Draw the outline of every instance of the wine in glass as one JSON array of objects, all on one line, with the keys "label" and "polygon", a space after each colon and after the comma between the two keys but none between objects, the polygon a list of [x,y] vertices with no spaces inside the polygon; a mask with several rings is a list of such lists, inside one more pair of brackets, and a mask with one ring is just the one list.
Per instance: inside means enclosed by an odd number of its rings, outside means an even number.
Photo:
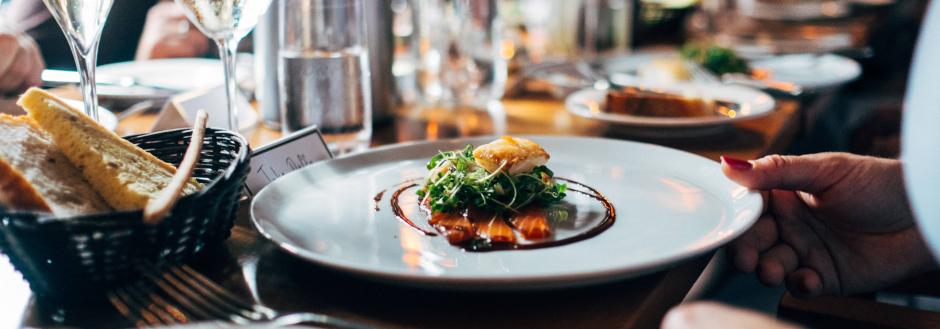
[{"label": "wine in glass", "polygon": [[102,30],[114,0],[43,0],[48,9],[57,22],[65,35],[76,62],[76,66],[80,74],[80,83],[83,97],[85,113],[95,120],[98,121],[98,105],[94,80],[98,46]]},{"label": "wine in glass", "polygon": [[238,116],[234,101],[236,91],[235,70],[235,57],[239,41],[255,27],[261,15],[265,13],[272,0],[176,0],[183,8],[188,18],[208,37],[215,41],[220,51],[224,67],[229,120],[229,130],[238,131]]}]

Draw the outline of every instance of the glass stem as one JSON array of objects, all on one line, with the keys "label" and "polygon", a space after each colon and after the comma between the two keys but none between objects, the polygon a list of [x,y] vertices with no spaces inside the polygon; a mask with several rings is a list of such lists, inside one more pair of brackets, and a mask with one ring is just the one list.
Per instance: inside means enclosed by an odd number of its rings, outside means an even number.
[{"label": "glass stem", "polygon": [[95,43],[89,47],[88,53],[82,53],[77,49],[73,47],[74,56],[76,61],[76,65],[80,75],[80,85],[82,92],[85,113],[94,120],[98,122],[98,103],[95,85],[95,73],[98,45]]},{"label": "glass stem", "polygon": [[215,40],[220,52],[224,68],[225,87],[227,100],[228,114],[228,125],[227,129],[234,132],[238,132],[239,128],[238,121],[238,110],[235,104],[237,90],[236,86],[235,63],[238,41],[240,40],[221,38]]}]

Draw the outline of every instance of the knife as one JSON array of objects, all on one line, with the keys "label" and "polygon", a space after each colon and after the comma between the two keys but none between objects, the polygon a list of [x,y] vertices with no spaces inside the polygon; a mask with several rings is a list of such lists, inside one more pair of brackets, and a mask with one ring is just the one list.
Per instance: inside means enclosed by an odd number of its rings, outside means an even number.
[{"label": "knife", "polygon": [[[95,78],[96,85],[102,85],[126,88],[143,88],[152,90],[153,94],[170,96],[185,91],[179,89],[156,85],[143,83],[134,77],[121,77],[102,75],[97,75]],[[65,85],[80,84],[80,77],[79,72],[63,70],[47,69],[42,71],[41,78],[44,86],[49,87],[55,87]]]}]

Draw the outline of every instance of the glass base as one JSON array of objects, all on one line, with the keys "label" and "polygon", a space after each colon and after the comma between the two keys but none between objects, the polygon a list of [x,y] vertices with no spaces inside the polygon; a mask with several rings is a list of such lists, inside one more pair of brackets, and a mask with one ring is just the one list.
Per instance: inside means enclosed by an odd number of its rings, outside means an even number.
[{"label": "glass base", "polygon": [[328,148],[334,157],[344,155],[361,152],[366,150],[369,148],[371,136],[371,131],[361,131],[357,132],[353,132],[332,134],[321,133]]}]

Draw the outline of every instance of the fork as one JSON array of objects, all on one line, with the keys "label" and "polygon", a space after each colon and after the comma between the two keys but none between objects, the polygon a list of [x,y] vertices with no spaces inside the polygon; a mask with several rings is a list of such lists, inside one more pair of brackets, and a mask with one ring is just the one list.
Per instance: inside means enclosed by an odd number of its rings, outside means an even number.
[{"label": "fork", "polygon": [[710,83],[720,83],[721,79],[713,73],[709,71],[703,67],[699,64],[691,60],[684,60],[685,67],[691,76],[693,81],[699,82]]},{"label": "fork", "polygon": [[745,74],[726,74],[720,77],[713,73],[696,62],[689,60],[684,60],[684,64],[693,81],[705,83],[722,83],[749,87],[765,91],[773,96],[794,98],[801,96],[803,92],[801,87],[791,83],[768,80],[760,80],[752,78]]},{"label": "fork", "polygon": [[187,265],[169,266],[162,271],[153,265],[141,265],[142,280],[110,290],[107,294],[109,300],[122,316],[131,321],[138,327],[177,325],[201,321],[221,320],[239,325],[254,325],[281,326],[303,324],[313,324],[325,327],[358,329],[366,326],[322,314],[306,312],[283,314],[262,305],[249,303],[213,282]]}]

